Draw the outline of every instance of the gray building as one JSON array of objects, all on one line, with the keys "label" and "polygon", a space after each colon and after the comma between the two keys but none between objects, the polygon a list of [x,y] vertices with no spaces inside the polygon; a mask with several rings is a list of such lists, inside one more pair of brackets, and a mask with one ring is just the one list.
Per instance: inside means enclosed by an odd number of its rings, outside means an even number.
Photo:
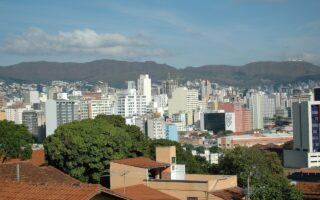
[{"label": "gray building", "polygon": [[46,136],[52,135],[57,127],[63,124],[74,121],[80,119],[79,110],[79,104],[77,101],[63,100],[53,100],[51,99],[46,102],[45,108],[46,112]]},{"label": "gray building", "polygon": [[33,136],[37,143],[42,143],[45,138],[45,120],[44,113],[41,111],[29,110],[25,110],[27,111],[23,111],[22,116],[22,122],[28,129],[30,133],[32,133]]}]

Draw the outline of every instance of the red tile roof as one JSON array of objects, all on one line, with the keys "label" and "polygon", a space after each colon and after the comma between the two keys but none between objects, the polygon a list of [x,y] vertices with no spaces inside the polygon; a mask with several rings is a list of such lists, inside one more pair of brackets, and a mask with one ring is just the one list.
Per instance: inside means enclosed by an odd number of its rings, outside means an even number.
[{"label": "red tile roof", "polygon": [[38,150],[33,150],[32,153],[31,158],[28,160],[26,160],[22,161],[21,159],[17,158],[12,159],[8,158],[6,158],[6,160],[2,160],[5,158],[1,158],[0,156],[0,164],[9,163],[16,163],[25,162],[29,162],[37,166],[41,166],[44,165],[45,161],[45,156],[43,148]]},{"label": "red tile roof", "polygon": [[29,162],[37,166],[41,166],[44,165],[45,161],[45,154],[43,149],[38,149],[40,150],[33,150],[32,153],[31,160],[30,158]]},{"label": "red tile roof", "polygon": [[111,191],[117,194],[119,194],[127,197],[133,200],[178,200],[178,199],[174,197],[164,193],[160,191],[146,186],[142,184],[137,185],[131,186],[125,188],[125,194],[124,192],[124,188],[120,188],[112,190]]},{"label": "red tile roof", "polygon": [[320,174],[320,168],[318,167],[316,168],[301,168],[299,172],[298,170],[298,172],[309,174]]},{"label": "red tile roof", "polygon": [[82,184],[77,186],[58,184],[49,185],[44,184],[24,183],[21,182],[19,183],[0,182],[0,200],[9,200],[13,199],[18,200],[35,200],[33,199],[42,200],[88,200],[95,196],[96,194],[100,193],[100,189],[98,185],[86,184]]},{"label": "red tile roof", "polygon": [[20,180],[21,182],[44,183],[53,183],[74,184],[78,184],[81,182],[51,166],[41,167],[36,166],[28,162],[20,162],[18,163],[9,163],[0,165],[0,180],[3,181],[10,181],[8,182],[16,181],[17,177],[17,164],[19,164],[20,168]]},{"label": "red tile roof", "polygon": [[136,158],[131,158],[119,160],[115,160],[111,161],[111,162],[120,164],[132,166],[142,168],[152,169],[153,168],[159,168],[168,167],[171,165],[167,163],[157,162],[145,157],[138,157]]},{"label": "red tile roof", "polygon": [[211,193],[213,195],[222,199],[227,200],[239,200],[244,199],[244,195],[242,193],[242,188],[238,187],[234,187],[232,188],[231,188],[215,191]]},{"label": "red tile roof", "polygon": [[297,189],[301,191],[302,192],[304,197],[307,198],[305,197],[311,198],[311,197],[315,199],[320,199],[320,182],[297,182],[297,186],[296,184]]}]

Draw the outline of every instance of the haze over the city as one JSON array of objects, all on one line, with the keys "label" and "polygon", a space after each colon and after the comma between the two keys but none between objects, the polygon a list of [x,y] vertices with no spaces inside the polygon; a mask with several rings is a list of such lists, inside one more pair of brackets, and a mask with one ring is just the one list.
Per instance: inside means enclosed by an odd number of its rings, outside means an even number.
[{"label": "haze over the city", "polygon": [[98,59],[111,59],[135,61],[152,60],[161,63],[166,63],[176,67],[197,66],[208,64],[221,64],[242,65],[250,62],[270,60],[274,61],[293,60],[303,60],[320,65],[320,16],[319,11],[320,1],[314,0],[305,1],[295,0],[238,0],[216,1],[99,1],[81,1],[71,0],[69,1],[2,1],[0,5],[0,66],[15,64],[20,62],[41,60],[65,62],[65,61],[82,62]]}]

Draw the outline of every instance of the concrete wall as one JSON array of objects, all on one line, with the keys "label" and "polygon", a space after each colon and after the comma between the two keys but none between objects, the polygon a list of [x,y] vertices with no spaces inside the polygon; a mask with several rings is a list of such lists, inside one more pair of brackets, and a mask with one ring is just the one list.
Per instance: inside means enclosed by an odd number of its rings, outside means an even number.
[{"label": "concrete wall", "polygon": [[156,161],[159,162],[169,163],[172,164],[172,157],[176,157],[176,147],[174,146],[171,146],[167,147],[156,147]]},{"label": "concrete wall", "polygon": [[0,121],[3,120],[7,119],[6,118],[6,114],[5,111],[0,111]]},{"label": "concrete wall", "polygon": [[[110,164],[110,189],[114,189],[119,188],[126,186],[126,187],[139,184],[143,184],[144,182],[143,180],[148,178],[148,169],[140,168],[127,165],[120,164],[112,162]],[[125,173],[126,171],[127,173],[125,177],[121,174]]]}]

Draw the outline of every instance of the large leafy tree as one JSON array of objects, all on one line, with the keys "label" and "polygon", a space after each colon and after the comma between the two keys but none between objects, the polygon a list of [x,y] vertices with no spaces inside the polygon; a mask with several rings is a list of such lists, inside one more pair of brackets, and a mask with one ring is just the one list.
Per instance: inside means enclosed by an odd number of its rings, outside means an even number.
[{"label": "large leafy tree", "polygon": [[148,155],[149,151],[148,142],[137,127],[127,126],[124,121],[120,116],[98,116],[94,119],[88,119],[65,124],[57,128],[54,134],[46,139],[44,143],[47,163],[64,171],[74,177],[84,182],[100,182],[100,178],[103,171],[107,169],[111,160],[132,157]]},{"label": "large leafy tree", "polygon": [[250,148],[246,147],[237,147],[232,150],[228,150],[224,151],[222,156],[219,159],[219,166],[213,166],[212,169],[216,172],[224,174],[236,174],[238,178],[238,185],[245,188],[247,187],[247,180],[249,176],[252,190],[251,199],[277,199],[281,200],[288,199],[296,200],[294,199],[301,199],[301,195],[294,187],[290,185],[288,179],[285,177],[283,168],[280,160],[276,153],[271,152],[258,149],[254,147]]},{"label": "large leafy tree", "polygon": [[31,146],[33,141],[32,136],[32,135],[24,125],[18,125],[13,122],[5,120],[1,121],[0,122],[0,161],[3,162],[8,158],[13,158],[28,159],[31,157],[32,151]]}]

